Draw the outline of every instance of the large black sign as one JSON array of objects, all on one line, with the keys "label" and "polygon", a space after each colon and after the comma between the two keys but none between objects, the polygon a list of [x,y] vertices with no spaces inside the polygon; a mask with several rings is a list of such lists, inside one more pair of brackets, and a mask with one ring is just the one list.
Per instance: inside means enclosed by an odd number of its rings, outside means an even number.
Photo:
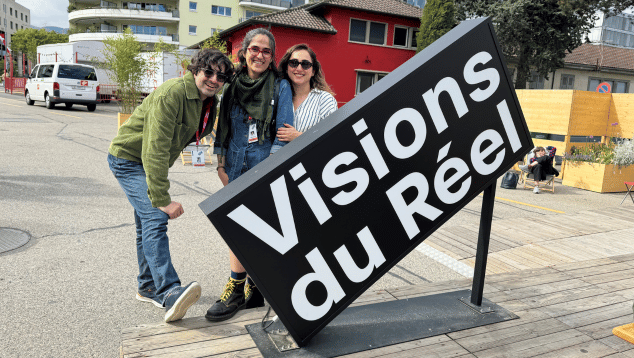
[{"label": "large black sign", "polygon": [[303,345],[313,336],[442,224],[506,171],[532,147],[532,142],[489,19],[477,19],[464,22],[274,155],[199,205],[244,266],[298,344]]}]

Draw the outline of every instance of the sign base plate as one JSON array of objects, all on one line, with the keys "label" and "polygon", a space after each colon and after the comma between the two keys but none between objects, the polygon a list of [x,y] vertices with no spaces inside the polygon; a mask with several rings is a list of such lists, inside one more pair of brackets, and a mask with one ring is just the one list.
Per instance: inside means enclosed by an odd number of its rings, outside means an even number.
[{"label": "sign base plate", "polygon": [[471,290],[458,291],[347,308],[321,331],[311,339],[307,345],[298,349],[279,351],[268,334],[286,330],[282,323],[278,320],[263,330],[261,323],[245,326],[264,357],[332,357],[374,349],[386,346],[443,334],[518,318],[515,314],[483,298],[482,306],[488,308],[485,314],[471,308],[460,299],[471,296]]}]

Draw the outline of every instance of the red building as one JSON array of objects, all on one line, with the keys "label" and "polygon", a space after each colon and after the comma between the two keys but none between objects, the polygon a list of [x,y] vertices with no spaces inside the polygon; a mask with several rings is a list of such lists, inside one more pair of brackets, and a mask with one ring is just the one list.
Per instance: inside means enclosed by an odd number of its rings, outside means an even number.
[{"label": "red building", "polygon": [[289,9],[281,12],[253,17],[220,33],[221,38],[227,41],[227,46],[233,55],[237,54],[244,36],[250,30],[257,27],[265,27],[271,31],[276,40],[276,62],[277,64],[288,48],[299,43],[306,43],[315,51],[322,66],[328,83],[336,94],[336,98],[340,107],[387,74],[415,55],[415,36],[419,28],[422,9],[398,0],[324,0],[319,2]]}]

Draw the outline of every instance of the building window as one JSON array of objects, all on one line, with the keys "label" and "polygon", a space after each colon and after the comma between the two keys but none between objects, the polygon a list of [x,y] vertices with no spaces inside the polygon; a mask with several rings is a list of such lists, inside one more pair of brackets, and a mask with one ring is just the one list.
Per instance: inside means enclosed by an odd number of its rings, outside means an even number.
[{"label": "building window", "polygon": [[393,42],[394,46],[407,47],[408,37],[409,39],[408,32],[408,28],[406,28],[395,26],[394,33],[394,38]]},{"label": "building window", "polygon": [[189,5],[189,10],[195,12],[197,11],[197,3],[195,2],[191,2],[190,0]]},{"label": "building window", "polygon": [[10,21],[10,29],[13,29],[13,23],[14,22]]},{"label": "building window", "polygon": [[560,89],[574,89],[574,81],[575,77],[574,75],[570,75],[562,74],[561,77],[560,85]]},{"label": "building window", "polygon": [[611,87],[611,93],[628,93],[629,87],[629,81],[618,80],[602,78],[596,78],[590,77],[588,84],[588,91],[592,91],[595,92],[600,83],[607,82]]},{"label": "building window", "polygon": [[14,15],[13,14],[13,10],[14,9],[10,8],[10,16]]},{"label": "building window", "polygon": [[252,11],[248,10],[246,10],[245,15],[245,19],[248,19],[252,17],[261,15],[264,13]]},{"label": "building window", "polygon": [[356,90],[355,94],[359,94],[381,79],[387,75],[387,73],[379,73],[367,72],[357,71],[357,79]]},{"label": "building window", "polygon": [[196,35],[197,27],[193,25],[189,25],[189,35]]},{"label": "building window", "polygon": [[229,7],[220,6],[212,5],[212,9],[211,13],[215,15],[227,16],[231,16],[231,8]]},{"label": "building window", "polygon": [[212,37],[215,33],[224,31],[223,29],[215,28],[216,29],[212,28],[211,31],[211,35]]},{"label": "building window", "polygon": [[24,17],[23,19],[24,14],[22,13],[21,12],[20,17],[21,21],[24,21]]},{"label": "building window", "polygon": [[29,23],[28,22],[28,15],[25,15],[25,22]]},{"label": "building window", "polygon": [[426,2],[426,0],[407,0],[407,3],[418,7],[423,8]]},{"label": "building window", "polygon": [[416,34],[420,31],[416,28],[412,28],[397,26],[395,26],[394,33],[394,37],[393,46],[399,47],[416,48]]},{"label": "building window", "polygon": [[410,47],[415,48],[417,48],[417,35],[420,30],[418,29],[420,28],[411,28],[410,35],[411,33],[410,46]]},{"label": "building window", "polygon": [[531,72],[531,77],[529,81],[529,89],[544,89],[544,85],[545,77],[535,72]]},{"label": "building window", "polygon": [[[122,25],[123,30],[129,28],[133,34],[152,35],[163,35],[163,36],[167,35],[167,27],[157,26],[129,25]],[[102,32],[116,32],[116,26],[105,25],[105,29],[102,25]]]},{"label": "building window", "polygon": [[361,20],[351,19],[350,26],[349,41],[381,45],[385,45],[386,33],[387,24],[383,23],[373,22]]}]

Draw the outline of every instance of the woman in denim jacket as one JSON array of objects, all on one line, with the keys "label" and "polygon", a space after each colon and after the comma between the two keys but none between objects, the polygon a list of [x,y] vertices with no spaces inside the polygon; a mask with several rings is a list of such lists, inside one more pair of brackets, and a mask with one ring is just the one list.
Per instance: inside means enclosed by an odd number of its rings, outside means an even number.
[{"label": "woman in denim jacket", "polygon": [[[272,34],[264,28],[258,28],[247,32],[238,55],[240,61],[238,73],[225,89],[220,107],[214,153],[218,155],[218,176],[225,186],[258,164],[287,143],[275,137],[277,130],[287,124],[293,126],[293,112],[292,93],[288,81],[279,78],[274,61],[275,55],[275,40]],[[234,254],[230,251],[230,261],[231,275],[220,298],[206,313],[206,318],[211,321],[221,321],[231,318],[242,308],[260,307],[264,305],[264,299],[251,280],[247,278],[246,271]]]}]

